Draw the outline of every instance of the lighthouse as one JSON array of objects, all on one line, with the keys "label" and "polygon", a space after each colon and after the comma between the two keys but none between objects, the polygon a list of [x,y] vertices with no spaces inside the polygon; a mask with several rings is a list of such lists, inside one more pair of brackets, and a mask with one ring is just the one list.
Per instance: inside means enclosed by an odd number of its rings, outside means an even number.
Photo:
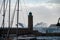
[{"label": "lighthouse", "polygon": [[29,12],[28,19],[28,29],[29,31],[33,31],[33,17],[32,12]]}]

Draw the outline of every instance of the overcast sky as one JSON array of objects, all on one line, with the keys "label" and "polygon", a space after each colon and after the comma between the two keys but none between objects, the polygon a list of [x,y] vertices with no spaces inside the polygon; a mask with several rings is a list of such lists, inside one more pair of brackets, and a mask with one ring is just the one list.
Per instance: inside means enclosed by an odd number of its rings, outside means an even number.
[{"label": "overcast sky", "polygon": [[[34,25],[41,22],[47,23],[48,25],[51,24],[56,24],[58,19],[60,16],[60,0],[20,0],[20,7],[19,11],[20,9],[19,22],[20,22],[26,25],[27,27],[28,22],[27,18],[29,17],[27,17],[29,12],[31,11],[33,15],[33,21]],[[11,16],[12,16],[15,4],[16,4],[16,0],[11,0]],[[8,11],[7,9],[6,16],[7,14],[5,21],[5,25],[9,24],[8,23]],[[14,26],[16,25],[16,13],[15,15],[13,27]],[[4,13],[1,13],[0,16],[0,22],[1,20],[0,27],[2,22],[2,21],[1,17],[2,19],[2,14]],[[3,0],[0,0],[0,6],[2,2],[2,1]],[[1,5],[0,8],[1,10]]]}]

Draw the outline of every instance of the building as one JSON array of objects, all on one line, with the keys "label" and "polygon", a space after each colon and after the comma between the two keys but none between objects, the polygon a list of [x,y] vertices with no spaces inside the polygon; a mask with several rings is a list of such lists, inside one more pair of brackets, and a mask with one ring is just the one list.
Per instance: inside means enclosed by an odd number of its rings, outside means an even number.
[{"label": "building", "polygon": [[48,33],[60,33],[60,19],[59,17],[57,24],[51,24],[49,28],[48,29]]},{"label": "building", "polygon": [[31,31],[32,33],[33,29],[33,16],[31,12],[30,12],[28,16],[28,27],[29,31]]}]

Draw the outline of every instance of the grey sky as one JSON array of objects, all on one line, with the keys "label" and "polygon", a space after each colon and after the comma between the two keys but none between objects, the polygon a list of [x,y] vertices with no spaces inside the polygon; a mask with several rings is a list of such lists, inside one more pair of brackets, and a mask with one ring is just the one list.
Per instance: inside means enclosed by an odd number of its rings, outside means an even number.
[{"label": "grey sky", "polygon": [[[59,4],[60,0],[20,0],[21,4],[20,2],[20,11],[21,9],[19,17],[19,22],[22,22],[20,23],[26,24],[26,27],[28,23],[27,20],[28,22],[27,17],[29,12],[31,11],[33,14],[34,19],[33,22],[34,20],[34,25],[41,22],[44,22],[48,24],[53,24],[57,23],[57,21],[60,16],[60,2]],[[15,4],[16,0],[11,0],[11,16],[12,16]],[[6,16],[7,14],[6,19],[6,26],[8,23],[8,14],[7,16],[8,12],[7,10]],[[13,26],[16,26],[16,13],[15,15],[14,22]],[[3,14],[0,14],[0,19],[2,15]],[[1,3],[1,0],[0,1]],[[27,11],[26,12],[26,10],[27,10]],[[2,20],[1,19],[1,21],[2,21]],[[0,24],[1,24],[1,23],[0,22]]]},{"label": "grey sky", "polygon": [[60,4],[60,0],[50,0],[49,2],[48,0],[48,4],[50,2],[51,3],[55,3]]}]

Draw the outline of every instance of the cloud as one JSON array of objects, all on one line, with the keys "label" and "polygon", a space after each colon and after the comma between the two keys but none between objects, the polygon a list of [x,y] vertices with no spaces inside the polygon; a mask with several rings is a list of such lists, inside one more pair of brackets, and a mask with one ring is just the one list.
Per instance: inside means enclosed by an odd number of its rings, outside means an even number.
[{"label": "cloud", "polygon": [[[29,4],[27,0],[25,0],[28,3],[24,4],[22,3],[22,6],[20,6],[20,9],[21,9],[21,7],[22,7],[22,11],[21,10],[19,15],[19,22],[23,23],[27,25],[28,22],[27,21],[29,20],[27,18],[28,18],[28,14],[31,11],[33,13],[33,22],[35,24],[40,22],[45,22],[45,23],[52,24],[53,23],[53,24],[57,22],[58,17],[60,17],[60,11],[59,10],[60,10],[60,4],[52,3],[51,2],[50,3],[44,3],[50,0],[46,0],[46,1],[43,0],[43,1],[42,0],[38,0],[36,1],[36,0],[33,0],[33,1],[32,0],[31,1],[29,0]],[[11,5],[11,17],[13,13],[14,6],[15,4],[11,3],[12,5]],[[13,26],[16,26],[16,15],[17,13],[15,14],[14,23]],[[8,12],[6,13],[7,17],[9,16],[7,15],[8,14]],[[6,18],[6,21],[9,22],[7,21],[8,18]],[[14,3],[16,2],[14,1]],[[35,5],[34,3],[36,3]],[[21,0],[22,1],[22,0]],[[13,1],[12,2],[13,2]],[[17,11],[16,11],[17,12]],[[1,15],[2,16],[2,15]],[[0,17],[1,18],[1,17]],[[2,21],[2,20],[1,20]],[[8,23],[7,24],[8,24]]]},{"label": "cloud", "polygon": [[53,3],[60,4],[60,0],[52,0],[48,1],[48,3]]},{"label": "cloud", "polygon": [[58,18],[59,16],[60,18],[59,14],[60,16],[60,10],[59,12],[60,8],[60,5],[52,4],[54,5],[50,4],[44,4],[37,6],[33,7],[29,7],[29,11],[32,11],[33,15],[35,20],[34,19],[34,24],[42,21],[43,22],[47,22],[49,24],[53,24],[51,23],[55,24],[57,22]]},{"label": "cloud", "polygon": [[0,0],[0,4],[2,1],[3,0]]}]

